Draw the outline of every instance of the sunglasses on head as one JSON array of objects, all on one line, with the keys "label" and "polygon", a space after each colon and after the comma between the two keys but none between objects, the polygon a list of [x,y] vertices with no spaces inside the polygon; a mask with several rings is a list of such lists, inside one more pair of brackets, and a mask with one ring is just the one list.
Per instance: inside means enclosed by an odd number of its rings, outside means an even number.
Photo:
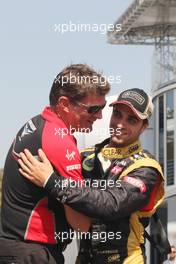
[{"label": "sunglasses on head", "polygon": [[87,105],[83,103],[75,101],[74,103],[79,106],[82,107],[84,107],[87,111],[89,114],[94,114],[101,110],[105,107],[106,103],[102,105]]}]

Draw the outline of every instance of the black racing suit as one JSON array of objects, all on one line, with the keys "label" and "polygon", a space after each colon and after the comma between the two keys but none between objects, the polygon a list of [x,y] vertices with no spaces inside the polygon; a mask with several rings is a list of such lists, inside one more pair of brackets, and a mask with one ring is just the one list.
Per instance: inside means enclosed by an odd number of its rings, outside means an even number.
[{"label": "black racing suit", "polygon": [[[59,177],[57,174],[53,173],[46,184],[45,189],[50,195],[58,200],[87,215],[94,218],[90,230],[91,237],[81,240],[81,246],[79,255],[80,259],[78,263],[85,264],[91,263],[95,264],[112,263],[123,263],[127,264],[132,263],[136,263],[143,264],[145,260],[144,253],[144,239],[143,232],[148,223],[148,219],[154,212],[163,199],[163,187],[162,172],[159,165],[150,154],[142,150],[137,144],[129,148],[129,153],[123,157],[119,155],[120,158],[110,160],[109,165],[106,167],[107,159],[102,159],[102,156],[97,156],[104,144],[108,142],[107,140],[94,149],[86,150],[83,154],[83,175],[87,178],[91,178],[93,187],[79,186],[76,188],[67,187],[63,189],[58,187],[54,188],[54,183]],[[106,188],[102,188],[102,179],[106,179]],[[98,179],[95,185],[94,179]],[[114,179],[114,185],[111,184]],[[100,184],[97,186],[97,182]]]}]

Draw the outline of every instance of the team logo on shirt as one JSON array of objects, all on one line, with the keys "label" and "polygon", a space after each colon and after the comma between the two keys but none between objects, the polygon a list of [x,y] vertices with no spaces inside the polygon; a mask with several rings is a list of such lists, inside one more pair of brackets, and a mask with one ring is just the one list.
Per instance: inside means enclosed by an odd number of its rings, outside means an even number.
[{"label": "team logo on shirt", "polygon": [[66,157],[69,161],[74,160],[75,160],[75,156],[76,152],[75,151],[69,152],[68,148],[66,152]]},{"label": "team logo on shirt", "polygon": [[74,164],[72,165],[66,166],[66,170],[69,171],[74,170],[81,169],[81,164]]},{"label": "team logo on shirt", "polygon": [[25,125],[21,134],[19,137],[20,142],[21,140],[24,136],[32,134],[36,129],[36,128],[33,122],[31,121],[33,120],[29,120]]}]

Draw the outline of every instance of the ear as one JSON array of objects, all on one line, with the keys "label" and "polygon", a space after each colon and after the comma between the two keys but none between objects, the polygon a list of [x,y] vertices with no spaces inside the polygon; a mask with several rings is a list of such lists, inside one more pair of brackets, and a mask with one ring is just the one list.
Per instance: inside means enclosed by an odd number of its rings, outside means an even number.
[{"label": "ear", "polygon": [[141,135],[149,126],[149,124],[148,119],[147,121],[143,121],[143,123],[140,133]]},{"label": "ear", "polygon": [[62,97],[59,97],[57,104],[57,109],[59,110],[60,108],[60,110],[68,113],[69,111],[70,113],[70,103],[69,98],[65,96],[60,96]]}]

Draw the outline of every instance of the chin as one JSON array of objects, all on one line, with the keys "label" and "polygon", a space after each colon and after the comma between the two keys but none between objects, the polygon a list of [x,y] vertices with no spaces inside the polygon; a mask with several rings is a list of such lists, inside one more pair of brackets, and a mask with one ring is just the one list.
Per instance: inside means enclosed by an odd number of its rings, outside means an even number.
[{"label": "chin", "polygon": [[92,132],[93,129],[91,125],[89,128],[88,126],[86,133],[88,133]]},{"label": "chin", "polygon": [[125,146],[125,140],[120,138],[116,136],[112,136],[111,138],[111,142],[114,143],[112,144],[118,147],[122,147]]},{"label": "chin", "polygon": [[[93,129],[93,127],[92,122],[90,125],[90,122],[87,126],[87,130],[89,130],[90,133]],[[85,132],[87,133],[89,132]]]}]

